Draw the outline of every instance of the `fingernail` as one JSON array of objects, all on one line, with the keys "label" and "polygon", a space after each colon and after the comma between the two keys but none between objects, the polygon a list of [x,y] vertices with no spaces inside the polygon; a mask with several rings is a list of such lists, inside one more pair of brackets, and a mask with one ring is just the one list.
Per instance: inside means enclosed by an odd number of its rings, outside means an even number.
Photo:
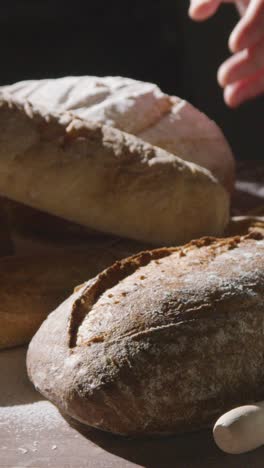
[{"label": "fingernail", "polygon": [[217,78],[218,84],[222,87],[226,86],[225,85],[225,67],[222,65],[221,65],[218,70],[217,74]]},{"label": "fingernail", "polygon": [[235,108],[239,106],[240,103],[238,99],[235,99],[234,90],[234,86],[230,85],[227,85],[224,91],[224,100],[227,105],[231,108]]},{"label": "fingernail", "polygon": [[208,3],[208,0],[196,0],[192,1],[190,6],[189,9],[189,15],[195,14],[196,10],[205,4]]},{"label": "fingernail", "polygon": [[240,21],[235,28],[234,28],[229,37],[228,45],[231,52],[234,53],[238,52],[244,48],[241,39],[241,29],[243,26],[243,19],[240,20]]},{"label": "fingernail", "polygon": [[235,53],[239,50],[237,50],[236,39],[236,33],[234,29],[230,35],[228,42],[228,46],[230,51],[232,52],[230,53]]}]

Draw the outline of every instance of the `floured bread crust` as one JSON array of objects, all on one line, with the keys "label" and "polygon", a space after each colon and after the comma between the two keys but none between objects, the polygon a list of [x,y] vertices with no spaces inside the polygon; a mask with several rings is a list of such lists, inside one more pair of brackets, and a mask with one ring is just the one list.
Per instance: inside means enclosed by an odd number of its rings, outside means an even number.
[{"label": "floured bread crust", "polygon": [[67,114],[50,114],[44,109],[40,110],[28,103],[13,102],[7,98],[0,100],[0,194],[13,200],[99,231],[155,244],[166,245],[180,244],[203,235],[221,235],[228,221],[229,213],[229,197],[222,185],[207,171],[199,166],[184,161],[131,135],[110,127],[88,122]]},{"label": "floured bread crust", "polygon": [[231,192],[234,182],[234,162],[231,150],[220,129],[215,123],[186,101],[176,97],[171,97],[161,91],[155,84],[143,82],[121,77],[103,77],[85,76],[83,77],[67,77],[56,79],[34,80],[21,82],[0,88],[0,93],[9,95],[14,99],[31,102],[37,109],[44,108],[49,112],[70,112],[74,115],[90,121],[111,126],[135,135],[152,144],[158,146],[183,159],[197,164],[210,170],[219,181]]},{"label": "floured bread crust", "polygon": [[179,248],[166,248],[145,252],[117,263],[84,285],[48,317],[30,344],[27,359],[28,373],[36,388],[69,415],[87,424],[104,430],[127,435],[160,435],[200,429],[212,425],[220,414],[236,406],[264,399],[263,335],[264,236],[255,232],[246,236],[223,239],[204,238]]}]

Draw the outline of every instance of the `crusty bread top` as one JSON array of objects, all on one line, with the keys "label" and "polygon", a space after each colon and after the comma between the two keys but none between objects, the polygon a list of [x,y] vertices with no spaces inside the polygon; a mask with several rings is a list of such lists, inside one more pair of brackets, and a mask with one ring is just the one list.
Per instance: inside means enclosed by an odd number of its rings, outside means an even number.
[{"label": "crusty bread top", "polygon": [[145,252],[117,263],[81,287],[48,317],[30,343],[27,359],[28,373],[36,388],[68,414],[87,424],[119,434],[161,434],[200,429],[209,425],[222,413],[236,405],[248,404],[256,398],[263,398],[263,331],[264,237],[257,232],[247,236],[224,239],[204,238],[177,249],[161,249]]},{"label": "crusty bread top", "polygon": [[[9,94],[12,98],[22,102],[29,101],[38,109],[46,109],[46,111],[55,113],[69,111],[73,115],[96,123],[105,124],[135,135],[153,125],[171,109],[170,97],[164,93],[154,84],[121,77],[106,77],[84,76],[82,77],[65,77],[57,79],[32,80],[20,82],[0,88],[0,93]],[[178,102],[183,101],[178,97]]]},{"label": "crusty bread top", "polygon": [[0,94],[22,101],[29,101],[38,109],[44,109],[48,112],[70,112],[74,115],[90,121],[111,126],[135,135],[148,142],[182,158],[207,168],[220,180],[227,189],[232,189],[234,178],[234,160],[229,146],[218,126],[204,114],[184,100],[178,97],[171,97],[164,93],[154,84],[121,77],[104,77],[84,76],[82,77],[67,77],[56,79],[34,80],[21,82],[0,88]]},{"label": "crusty bread top", "polygon": [[67,114],[51,114],[44,109],[39,109],[26,102],[20,103],[4,97],[0,102],[0,124],[2,131],[0,135],[0,194],[30,206],[101,231],[132,238],[137,240],[161,244],[183,243],[192,238],[206,234],[213,235],[220,235],[227,222],[229,201],[227,193],[207,170],[179,158],[147,143],[131,135],[110,127],[85,121]]},{"label": "crusty bread top", "polygon": [[97,342],[109,343],[127,337],[132,337],[136,340],[144,335],[146,339],[156,331],[178,326],[185,322],[196,320],[211,319],[215,321],[227,314],[231,314],[262,303],[260,296],[263,292],[264,270],[264,236],[258,232],[253,232],[246,236],[224,239],[204,238],[179,248],[165,248],[152,251],[147,251],[116,263],[89,282],[79,291],[79,295],[73,304],[69,324],[69,347],[87,346]]}]

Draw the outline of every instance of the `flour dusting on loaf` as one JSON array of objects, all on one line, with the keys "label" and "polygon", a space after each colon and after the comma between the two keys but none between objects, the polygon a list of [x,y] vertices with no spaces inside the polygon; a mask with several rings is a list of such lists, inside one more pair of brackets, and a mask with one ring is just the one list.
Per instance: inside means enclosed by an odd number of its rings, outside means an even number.
[{"label": "flour dusting on loaf", "polygon": [[258,231],[245,236],[222,239],[204,238],[182,247],[147,251],[117,263],[86,284],[49,316],[33,339],[29,347],[27,362],[29,376],[38,390],[71,416],[87,424],[110,432],[131,435],[161,435],[200,429],[212,425],[221,414],[233,407],[263,399],[264,393],[262,382],[264,377],[263,355],[264,305],[264,238]]},{"label": "flour dusting on loaf", "polygon": [[10,199],[98,231],[133,239],[156,245],[177,245],[204,235],[221,235],[226,227],[229,216],[229,196],[221,184],[205,169],[199,166],[185,161],[132,135],[112,127],[88,121],[75,117],[68,113],[56,114],[27,102],[19,102],[5,94],[0,101],[0,194]]},{"label": "flour dusting on loaf", "polygon": [[85,76],[81,77],[66,77],[62,78],[24,81],[0,88],[0,95],[8,94],[14,99],[22,101],[29,101],[37,108],[45,108],[50,112],[69,112],[86,120],[108,125],[133,134],[152,144],[160,147],[183,159],[197,164],[210,170],[214,175],[228,190],[232,190],[234,182],[234,161],[231,150],[223,134],[217,125],[204,114],[186,101],[178,97],[172,97],[164,93],[154,84],[121,77],[104,77]]}]

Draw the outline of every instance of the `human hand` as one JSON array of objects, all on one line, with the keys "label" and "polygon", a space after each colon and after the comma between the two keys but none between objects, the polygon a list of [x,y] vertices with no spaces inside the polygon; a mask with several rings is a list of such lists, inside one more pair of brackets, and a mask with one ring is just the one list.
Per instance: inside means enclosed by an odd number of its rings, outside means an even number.
[{"label": "human hand", "polygon": [[242,17],[232,32],[229,39],[229,47],[234,55],[221,65],[218,71],[218,80],[220,84],[224,89],[224,97],[226,104],[231,107],[235,107],[246,101],[264,93],[264,0],[191,0],[189,13],[192,19],[199,21],[205,20],[214,14],[222,3],[232,3],[236,5]]}]

